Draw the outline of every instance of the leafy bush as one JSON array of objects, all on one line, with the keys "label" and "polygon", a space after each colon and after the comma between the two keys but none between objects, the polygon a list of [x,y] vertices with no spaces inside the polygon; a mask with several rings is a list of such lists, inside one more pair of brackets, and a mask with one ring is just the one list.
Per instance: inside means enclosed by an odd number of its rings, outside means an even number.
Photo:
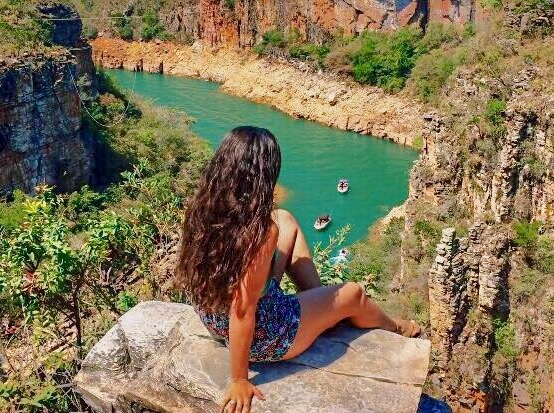
[{"label": "leafy bush", "polygon": [[279,30],[273,30],[271,31],[265,32],[262,36],[262,44],[277,47],[282,47],[286,45],[286,43],[285,36],[283,32]]},{"label": "leafy bush", "polygon": [[4,2],[0,5],[0,37],[2,40],[0,43],[0,55],[17,55],[23,52],[46,50],[51,46],[52,32],[52,27],[51,23],[40,18],[33,2],[10,1]]},{"label": "leafy bush", "polygon": [[329,47],[325,46],[319,46],[314,44],[306,43],[305,44],[293,45],[289,47],[289,53],[290,57],[302,60],[312,59],[316,61],[320,67],[323,67],[325,58],[329,52]]},{"label": "leafy bush", "polygon": [[115,30],[119,37],[124,40],[129,40],[127,41],[133,40],[134,35],[133,32],[132,20],[127,16],[125,16],[121,13],[111,13],[110,15],[113,19]]},{"label": "leafy bush", "polygon": [[494,126],[498,126],[502,124],[504,119],[506,107],[507,107],[505,100],[495,99],[491,99],[487,104],[485,112],[485,116],[488,121]]},{"label": "leafy bush", "polygon": [[532,252],[536,248],[539,236],[538,231],[542,224],[538,221],[531,222],[515,222],[514,227],[516,234],[514,241],[517,246],[522,248],[528,252]]},{"label": "leafy bush", "polygon": [[[342,246],[351,228],[348,225],[337,230],[334,236],[330,236],[328,244],[324,247],[321,241],[314,245],[313,259],[317,270],[323,285],[342,283],[351,279],[349,275],[348,264],[340,263],[333,264],[330,259],[333,251]],[[284,276],[281,285],[284,291],[291,293],[296,292],[296,288],[290,277]]]},{"label": "leafy bush", "polygon": [[426,103],[436,101],[442,88],[446,83],[458,64],[455,59],[447,55],[441,50],[436,50],[428,54],[423,56],[418,60],[413,69],[411,77],[412,88],[420,99]]},{"label": "leafy bush", "polygon": [[362,36],[362,47],[353,57],[353,73],[357,82],[380,86],[389,91],[397,91],[403,88],[407,78],[417,59],[422,52],[419,41],[422,37],[422,31],[411,27],[407,27],[390,34],[386,34],[379,32],[365,32]]},{"label": "leafy bush", "polygon": [[163,40],[167,38],[164,27],[160,24],[157,13],[149,9],[143,16],[143,25],[141,29],[140,35],[143,40],[147,41],[155,38],[159,38]]},{"label": "leafy bush", "polygon": [[[150,106],[134,99],[130,102],[107,75],[99,74],[100,97],[92,100],[90,109],[97,120],[110,123],[117,119],[122,120],[111,128],[102,127],[90,120],[84,125],[105,145],[99,154],[125,160],[110,172],[115,174],[126,168],[119,181],[100,194],[87,186],[71,194],[55,194],[52,188],[45,186],[38,188],[36,197],[26,197],[15,191],[13,203],[0,203],[0,335],[8,344],[7,353],[16,367],[8,371],[0,384],[0,410],[65,412],[86,410],[69,386],[83,354],[109,327],[119,314],[135,305],[139,298],[165,297],[162,287],[168,275],[155,270],[152,264],[154,255],[167,251],[176,244],[175,235],[179,231],[185,200],[195,189],[202,169],[211,155],[210,147],[188,131],[189,120],[184,114]],[[33,354],[32,365],[19,357],[20,351],[14,351],[15,345]],[[111,184],[112,175],[103,184]]]},{"label": "leafy bush", "polygon": [[421,40],[420,43],[423,52],[427,52],[438,48],[444,44],[452,42],[458,38],[458,34],[456,29],[454,25],[432,22],[425,28],[425,34]]},{"label": "leafy bush", "polygon": [[13,194],[13,198],[12,202],[0,202],[0,232],[3,230],[8,231],[12,230],[16,228],[23,223],[26,213],[23,208],[23,205],[25,201],[25,196],[23,192],[19,190],[15,190]]},{"label": "leafy bush", "polygon": [[422,136],[420,135],[418,135],[413,139],[412,146],[416,151],[420,151],[423,149],[424,141]]}]

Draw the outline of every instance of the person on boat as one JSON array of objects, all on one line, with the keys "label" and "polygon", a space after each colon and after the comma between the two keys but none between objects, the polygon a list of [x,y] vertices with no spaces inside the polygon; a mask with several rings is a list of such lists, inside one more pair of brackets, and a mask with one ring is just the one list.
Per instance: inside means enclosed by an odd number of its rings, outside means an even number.
[{"label": "person on boat", "polygon": [[[307,349],[321,333],[345,319],[357,328],[380,328],[411,337],[418,335],[421,328],[412,320],[391,319],[379,306],[366,296],[360,286],[353,282],[323,286],[311,256],[307,242],[295,218],[291,213],[274,207],[273,195],[281,167],[281,153],[276,138],[266,129],[248,126],[234,128],[225,136],[203,174],[199,186],[186,211],[182,232],[180,254],[176,270],[177,285],[188,295],[203,323],[213,335],[221,337],[230,350],[230,383],[222,403],[222,411],[237,413],[249,412],[253,396],[263,400],[263,394],[248,379],[249,363],[254,361],[275,362],[296,357]],[[284,272],[290,275],[299,293],[287,295],[278,287]]]},{"label": "person on boat", "polygon": [[336,264],[343,264],[348,262],[348,251],[346,248],[342,248],[339,252],[337,256],[333,257],[330,258],[330,260],[331,264],[335,265]]}]

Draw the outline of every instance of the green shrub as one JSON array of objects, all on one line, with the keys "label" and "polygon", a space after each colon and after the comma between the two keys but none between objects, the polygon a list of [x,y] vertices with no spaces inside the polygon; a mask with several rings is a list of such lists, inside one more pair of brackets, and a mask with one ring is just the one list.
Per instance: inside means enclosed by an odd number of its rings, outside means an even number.
[{"label": "green shrub", "polygon": [[4,230],[8,232],[20,226],[23,222],[26,216],[26,213],[23,207],[26,198],[23,192],[19,190],[15,190],[13,194],[13,200],[10,202],[0,202],[0,231]]},{"label": "green shrub", "polygon": [[554,238],[545,236],[541,236],[538,241],[536,249],[535,260],[535,266],[537,269],[545,274],[554,274]]},{"label": "green shrub", "polygon": [[259,56],[261,56],[265,55],[267,51],[266,49],[267,49],[266,45],[260,43],[253,46],[252,51]]},{"label": "green shrub", "polygon": [[539,236],[538,232],[542,224],[541,222],[537,221],[531,222],[515,222],[514,227],[516,234],[514,241],[517,246],[522,248],[528,252],[532,252],[536,248]]},{"label": "green shrub", "polygon": [[432,22],[425,28],[425,34],[421,40],[420,44],[422,48],[422,51],[427,52],[435,49],[441,46],[446,43],[449,43],[458,38],[458,34],[454,25],[450,24],[445,24]]},{"label": "green shrub", "polygon": [[156,38],[165,39],[165,31],[163,27],[160,23],[156,12],[152,10],[148,10],[143,16],[143,26],[140,33],[141,38],[146,41]]},{"label": "green shrub", "polygon": [[227,9],[231,10],[234,10],[235,4],[235,0],[224,0],[224,5]]},{"label": "green shrub", "polygon": [[416,60],[421,53],[419,42],[422,36],[421,30],[410,27],[406,27],[391,34],[386,34],[379,32],[365,32],[362,36],[362,47],[353,57],[353,71],[354,77],[358,82],[382,87],[389,91],[397,91],[403,88]]},{"label": "green shrub", "polygon": [[416,151],[420,151],[423,149],[424,141],[422,136],[420,135],[418,135],[413,139],[412,146]]},{"label": "green shrub", "polygon": [[495,99],[491,99],[487,104],[485,112],[485,117],[491,124],[495,126],[499,126],[503,124],[506,108],[507,106],[505,100]]},{"label": "green shrub", "polygon": [[129,40],[133,40],[134,35],[133,32],[132,19],[126,16],[121,13],[113,13],[109,16],[113,18],[114,26],[117,33],[121,39],[131,41]]},{"label": "green shrub", "polygon": [[277,47],[284,47],[286,44],[285,36],[283,32],[279,30],[274,30],[266,32],[262,35],[262,44]]},{"label": "green shrub", "polygon": [[481,5],[485,8],[500,9],[503,5],[503,1],[501,0],[481,0]]},{"label": "green shrub", "polygon": [[420,99],[426,103],[436,101],[442,88],[445,84],[455,69],[459,62],[455,59],[447,55],[441,50],[436,50],[419,58],[412,71],[411,80],[412,88]]},{"label": "green shrub", "polygon": [[116,306],[122,313],[126,312],[138,304],[138,300],[137,296],[130,293],[126,291],[122,291],[118,294]]},{"label": "green shrub", "polygon": [[290,57],[302,60],[312,59],[316,61],[321,68],[324,65],[324,61],[330,49],[326,46],[319,46],[314,44],[306,43],[307,44],[293,45],[288,48]]}]

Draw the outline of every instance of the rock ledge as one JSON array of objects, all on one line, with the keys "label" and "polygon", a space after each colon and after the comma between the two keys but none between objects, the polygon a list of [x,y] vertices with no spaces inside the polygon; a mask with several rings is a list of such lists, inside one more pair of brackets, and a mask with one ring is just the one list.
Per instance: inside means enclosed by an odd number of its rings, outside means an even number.
[{"label": "rock ledge", "polygon": [[[75,380],[75,388],[96,411],[107,412],[217,412],[217,403],[222,396],[228,380],[229,360],[227,348],[213,340],[190,306],[183,304],[151,301],[141,303],[125,314],[91,350]],[[406,339],[395,334],[379,330],[368,331],[341,327],[319,339],[308,351],[291,361],[276,363],[256,363],[251,366],[251,378],[268,399],[264,402],[254,401],[253,412],[381,412],[416,412],[422,388],[426,378],[430,351],[430,342],[419,339]]]}]

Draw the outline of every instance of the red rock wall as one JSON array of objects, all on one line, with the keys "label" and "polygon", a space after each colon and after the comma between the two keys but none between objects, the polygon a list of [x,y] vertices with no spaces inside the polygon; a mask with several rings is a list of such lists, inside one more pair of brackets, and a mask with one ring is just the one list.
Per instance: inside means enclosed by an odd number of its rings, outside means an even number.
[{"label": "red rock wall", "polygon": [[287,32],[294,28],[298,30],[304,40],[319,43],[324,41],[337,31],[341,31],[347,35],[359,33],[367,29],[393,29],[424,18],[423,0],[404,0],[401,5],[393,0],[233,0],[198,0],[186,0],[178,4],[161,10],[160,15],[162,21],[170,32],[174,33],[178,39],[185,34],[194,39],[198,38],[210,45],[224,45],[246,47],[255,45],[266,31],[277,29]]}]

